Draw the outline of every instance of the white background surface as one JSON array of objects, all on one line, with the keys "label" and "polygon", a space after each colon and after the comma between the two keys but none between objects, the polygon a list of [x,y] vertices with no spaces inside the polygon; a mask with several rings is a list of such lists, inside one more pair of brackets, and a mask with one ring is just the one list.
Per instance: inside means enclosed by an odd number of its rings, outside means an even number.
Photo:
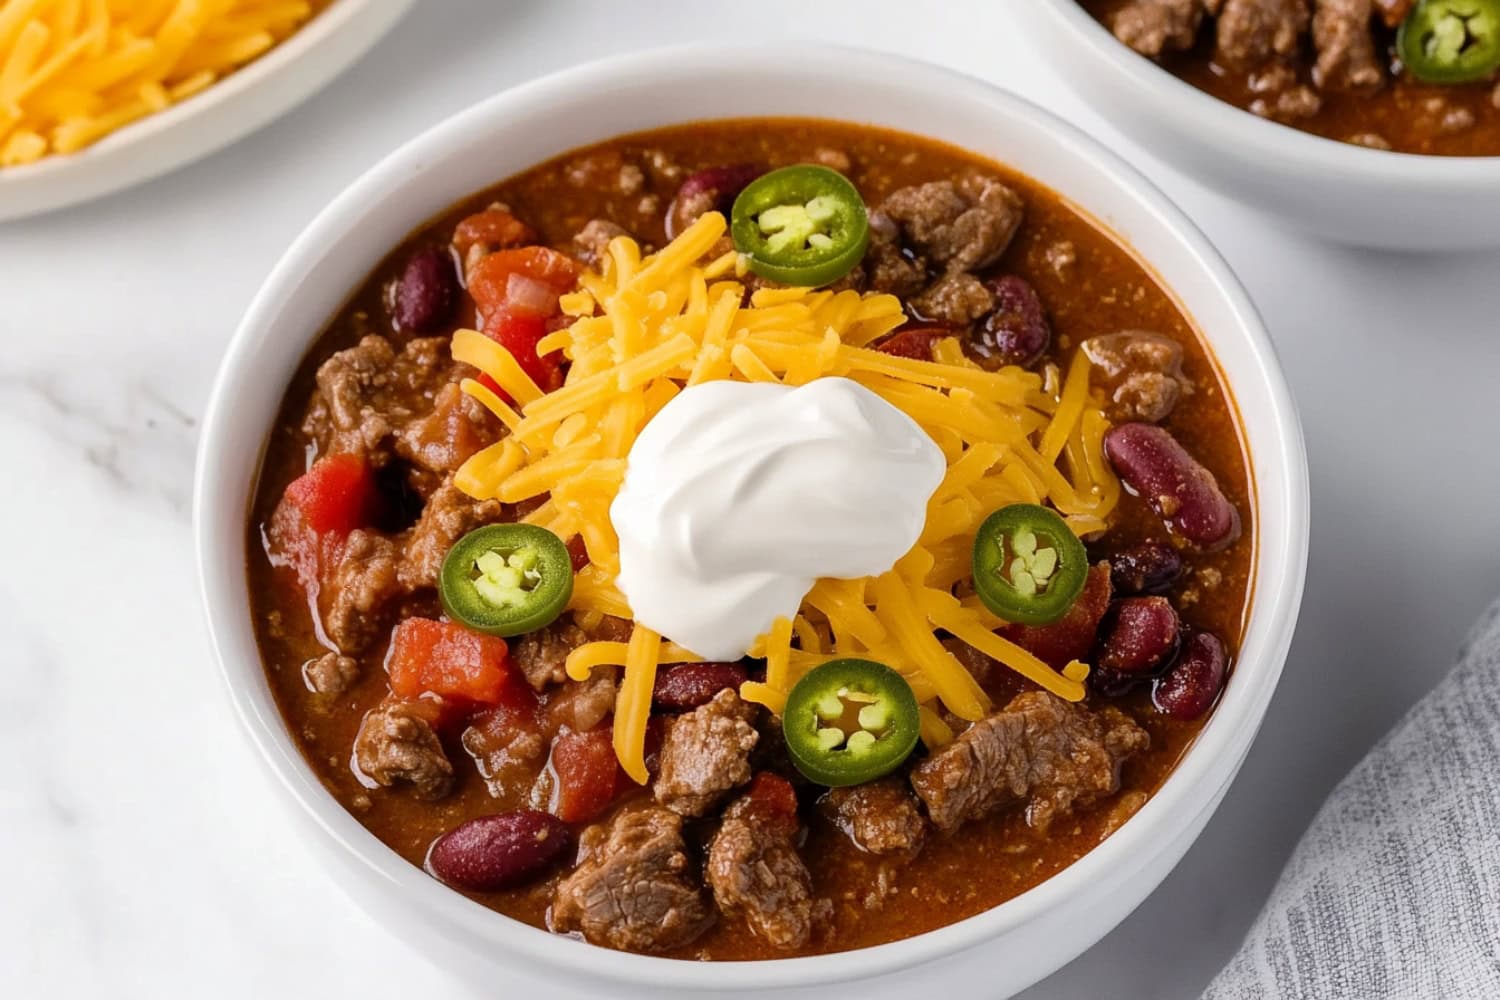
[{"label": "white background surface", "polygon": [[0,229],[0,451],[5,457],[0,542],[0,978],[12,997],[113,997],[470,996],[348,904],[291,835],[219,689],[197,603],[187,521],[196,421],[222,348],[253,292],[285,246],[324,203],[379,157],[441,118],[507,85],[599,55],[690,39],[805,36],[907,52],[991,79],[1061,112],[1146,167],[1227,254],[1263,310],[1302,408],[1314,477],[1311,572],[1300,632],[1261,736],[1222,808],[1180,867],[1128,921],[1084,957],[1024,995],[1030,1000],[1086,997],[1192,998],[1239,943],[1303,828],[1335,781],[1444,671],[1465,627],[1500,588],[1500,462],[1492,436],[1500,410],[1500,254],[1412,257],[1340,249],[1278,230],[1148,161],[1068,96],[1004,16],[1008,3],[919,5],[906,1],[629,4],[428,0],[348,75],[279,123],[187,170],[99,203]]}]

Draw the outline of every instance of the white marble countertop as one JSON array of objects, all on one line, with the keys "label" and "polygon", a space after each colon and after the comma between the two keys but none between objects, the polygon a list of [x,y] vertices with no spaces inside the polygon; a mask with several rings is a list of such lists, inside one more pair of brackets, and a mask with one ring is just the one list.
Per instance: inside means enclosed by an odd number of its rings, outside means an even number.
[{"label": "white marble countertop", "polygon": [[[1063,94],[1007,25],[1003,4],[913,5],[909,1],[607,4],[429,0],[354,70],[285,119],[206,161],[116,198],[0,229],[0,443],[6,479],[0,528],[0,858],[0,981],[9,997],[216,997],[465,995],[421,955],[392,940],[341,895],[291,834],[221,692],[201,625],[189,537],[189,490],[197,419],[222,350],[246,303],[285,246],[328,199],[399,142],[485,95],[543,72],[608,53],[696,38],[793,34],[893,50],[944,62],[1020,91],[1108,137],[1107,126]],[[1500,589],[1500,454],[1493,445],[1500,387],[1500,256],[1410,257],[1339,249],[1286,233],[1158,168],[1153,173],[1222,247],[1265,313],[1303,411],[1314,477],[1311,571],[1301,627],[1277,698],[1239,779],[1206,832],[1161,889],[1111,936],[1025,997],[1193,997],[1236,947],[1300,833],[1338,777],[1443,673],[1465,626]]]}]

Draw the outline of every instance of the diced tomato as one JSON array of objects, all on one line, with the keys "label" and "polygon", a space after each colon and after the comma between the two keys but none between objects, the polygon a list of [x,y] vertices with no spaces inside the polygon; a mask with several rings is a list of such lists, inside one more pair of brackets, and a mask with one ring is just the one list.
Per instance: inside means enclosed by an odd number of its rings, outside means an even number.
[{"label": "diced tomato", "polygon": [[284,500],[299,508],[309,528],[316,532],[337,532],[343,534],[368,524],[376,512],[378,495],[372,471],[362,457],[345,454],[335,454],[318,459],[306,473],[290,483],[284,492]]},{"label": "diced tomato", "polygon": [[758,807],[779,821],[789,821],[794,827],[797,823],[798,802],[795,789],[787,779],[773,772],[763,771],[756,774],[749,785],[746,795]]},{"label": "diced tomato", "polygon": [[998,630],[999,634],[1021,646],[1054,668],[1060,669],[1073,660],[1086,660],[1094,646],[1101,621],[1109,608],[1112,592],[1109,567],[1105,562],[1091,567],[1083,590],[1068,612],[1058,621],[1042,626],[1007,625]]},{"label": "diced tomato", "polygon": [[933,347],[941,339],[956,335],[954,330],[939,326],[916,326],[897,331],[876,345],[876,350],[893,356],[915,360],[928,361],[933,360]]},{"label": "diced tomato", "polygon": [[589,565],[590,559],[582,535],[573,535],[566,543],[571,559],[574,572],[579,572]]},{"label": "diced tomato", "polygon": [[563,380],[562,369],[563,356],[558,351],[545,356],[538,355],[538,343],[547,333],[545,320],[541,317],[502,310],[487,317],[483,325],[483,332],[509,351],[529,377],[545,392],[550,392],[561,386]]},{"label": "diced tomato", "polygon": [[451,732],[469,717],[472,711],[472,705],[467,702],[462,702],[430,695],[425,695],[415,699],[388,698],[386,703],[399,702],[407,706],[407,710],[428,722],[435,732],[442,734]]},{"label": "diced tomato", "polygon": [[587,822],[602,813],[613,801],[618,791],[631,780],[624,775],[618,763],[612,741],[612,729],[607,727],[583,733],[563,732],[553,743],[550,763],[555,779],[549,810],[569,824]]},{"label": "diced tomato", "polygon": [[[555,297],[572,289],[578,278],[579,266],[573,258],[546,247],[529,246],[520,248],[500,250],[485,257],[477,263],[468,276],[468,291],[483,316],[518,305],[511,301],[512,275],[532,280],[549,289]],[[521,312],[542,316],[550,315],[556,308],[540,309],[529,302]]]},{"label": "diced tomato", "polygon": [[503,209],[488,209],[469,216],[460,221],[454,232],[452,243],[461,260],[466,259],[470,249],[476,245],[483,245],[493,250],[517,247],[533,242],[536,238],[535,232],[511,213]]},{"label": "diced tomato", "polygon": [[458,624],[421,618],[408,618],[400,622],[393,631],[385,665],[392,690],[402,698],[413,699],[426,693],[487,705],[501,703],[510,687],[522,683],[508,665],[508,646],[503,639],[472,632]]},{"label": "diced tomato", "polygon": [[273,561],[293,568],[303,589],[309,594],[316,594],[325,571],[339,563],[347,535],[356,528],[366,526],[377,518],[380,508],[380,497],[373,472],[361,457],[350,455],[332,455],[319,459],[306,473],[289,484],[268,523],[267,534]]}]

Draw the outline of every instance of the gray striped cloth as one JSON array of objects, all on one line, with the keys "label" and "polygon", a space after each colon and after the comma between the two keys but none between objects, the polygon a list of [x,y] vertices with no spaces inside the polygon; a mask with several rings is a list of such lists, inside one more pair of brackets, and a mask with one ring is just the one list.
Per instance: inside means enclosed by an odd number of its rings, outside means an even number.
[{"label": "gray striped cloth", "polygon": [[1492,1000],[1500,997],[1500,603],[1488,609],[1465,643],[1458,666],[1343,780],[1313,822],[1241,950],[1204,993],[1205,1000],[1396,1000]]}]

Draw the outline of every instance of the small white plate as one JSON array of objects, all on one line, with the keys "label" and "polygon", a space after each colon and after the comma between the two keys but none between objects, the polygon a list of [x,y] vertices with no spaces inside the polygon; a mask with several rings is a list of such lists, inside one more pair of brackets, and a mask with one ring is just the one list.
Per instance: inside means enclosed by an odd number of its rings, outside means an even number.
[{"label": "small white plate", "polygon": [[144,182],[213,152],[277,118],[330,82],[376,43],[410,7],[415,0],[337,0],[290,37],[258,59],[183,102],[136,121],[75,154],[48,157],[31,164],[0,169],[0,222],[72,205]]}]

